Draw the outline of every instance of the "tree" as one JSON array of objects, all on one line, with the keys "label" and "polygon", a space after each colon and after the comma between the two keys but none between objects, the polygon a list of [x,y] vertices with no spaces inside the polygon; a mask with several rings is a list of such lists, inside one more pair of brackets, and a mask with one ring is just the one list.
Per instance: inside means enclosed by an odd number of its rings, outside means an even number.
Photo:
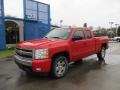
[{"label": "tree", "polygon": [[117,32],[118,36],[120,36],[120,27],[119,25]]}]

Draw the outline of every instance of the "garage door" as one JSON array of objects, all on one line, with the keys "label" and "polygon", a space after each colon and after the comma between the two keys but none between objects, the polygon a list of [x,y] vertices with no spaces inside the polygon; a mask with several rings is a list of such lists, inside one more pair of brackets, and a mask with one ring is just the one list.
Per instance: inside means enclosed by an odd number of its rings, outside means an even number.
[{"label": "garage door", "polygon": [[25,19],[24,23],[25,39],[26,40],[38,38],[41,38],[42,37],[50,31],[50,6],[47,4],[43,4],[45,3],[38,2],[31,0],[24,0],[24,19]]},{"label": "garage door", "polygon": [[3,6],[4,8],[3,4],[3,0],[0,0],[0,49],[5,49],[6,45],[5,34],[4,21],[4,10]]}]

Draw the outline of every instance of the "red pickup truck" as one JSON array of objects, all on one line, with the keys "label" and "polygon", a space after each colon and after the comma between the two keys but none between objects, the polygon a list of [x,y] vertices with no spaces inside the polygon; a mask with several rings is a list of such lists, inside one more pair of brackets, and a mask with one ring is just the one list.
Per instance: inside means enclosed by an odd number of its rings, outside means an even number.
[{"label": "red pickup truck", "polygon": [[45,72],[49,73],[56,78],[64,77],[68,69],[70,61],[71,62],[76,62],[86,57],[91,55],[96,54],[98,58],[98,60],[104,60],[106,52],[106,50],[108,47],[108,37],[94,37],[94,35],[92,31],[86,28],[56,28],[47,34],[44,38],[31,40],[18,43],[16,46],[16,50],[15,61],[18,66],[22,69],[27,72],[31,71],[34,72]]}]

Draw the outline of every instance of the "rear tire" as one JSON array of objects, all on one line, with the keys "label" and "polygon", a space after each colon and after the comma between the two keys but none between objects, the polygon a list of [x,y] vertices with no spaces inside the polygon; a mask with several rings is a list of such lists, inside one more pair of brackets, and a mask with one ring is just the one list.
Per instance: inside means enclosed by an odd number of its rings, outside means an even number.
[{"label": "rear tire", "polygon": [[97,56],[99,60],[99,61],[103,61],[106,55],[106,48],[104,46],[100,49],[102,50],[97,54]]},{"label": "rear tire", "polygon": [[62,55],[60,55],[56,56],[53,60],[52,68],[52,72],[51,73],[54,78],[59,78],[64,77],[68,70],[68,58],[66,56]]}]

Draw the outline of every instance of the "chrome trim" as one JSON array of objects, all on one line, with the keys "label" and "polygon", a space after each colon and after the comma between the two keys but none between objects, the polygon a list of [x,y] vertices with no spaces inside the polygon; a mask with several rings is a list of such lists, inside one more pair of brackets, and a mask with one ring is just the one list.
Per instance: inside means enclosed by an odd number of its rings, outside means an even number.
[{"label": "chrome trim", "polygon": [[[33,49],[28,49],[16,47],[16,54],[19,53],[19,54],[28,55],[29,57],[29,54],[32,58],[28,58],[31,59],[33,59],[33,54]],[[28,57],[23,57],[19,55],[18,56],[22,58],[26,58]],[[28,51],[27,52],[27,50],[28,50]],[[30,50],[30,51],[29,52],[29,50]]]},{"label": "chrome trim", "polygon": [[16,50],[17,53],[20,53],[28,55],[32,55],[32,52],[26,52],[22,50]]},{"label": "chrome trim", "polygon": [[14,58],[15,58],[15,62],[28,66],[32,66],[32,60],[31,59],[27,59],[19,57],[20,56],[15,55]]},{"label": "chrome trim", "polygon": [[32,55],[32,59],[35,59],[35,49],[33,49],[32,52],[33,52]]},{"label": "chrome trim", "polygon": [[22,48],[16,47],[16,49],[20,49],[27,50],[31,50],[32,51],[34,49],[30,49]]},{"label": "chrome trim", "polygon": [[16,52],[28,54],[32,54],[32,52],[27,52],[23,50],[18,50],[17,48]]},{"label": "chrome trim", "polygon": [[32,58],[23,57],[17,54],[14,55],[20,58],[28,61],[32,61]]}]

